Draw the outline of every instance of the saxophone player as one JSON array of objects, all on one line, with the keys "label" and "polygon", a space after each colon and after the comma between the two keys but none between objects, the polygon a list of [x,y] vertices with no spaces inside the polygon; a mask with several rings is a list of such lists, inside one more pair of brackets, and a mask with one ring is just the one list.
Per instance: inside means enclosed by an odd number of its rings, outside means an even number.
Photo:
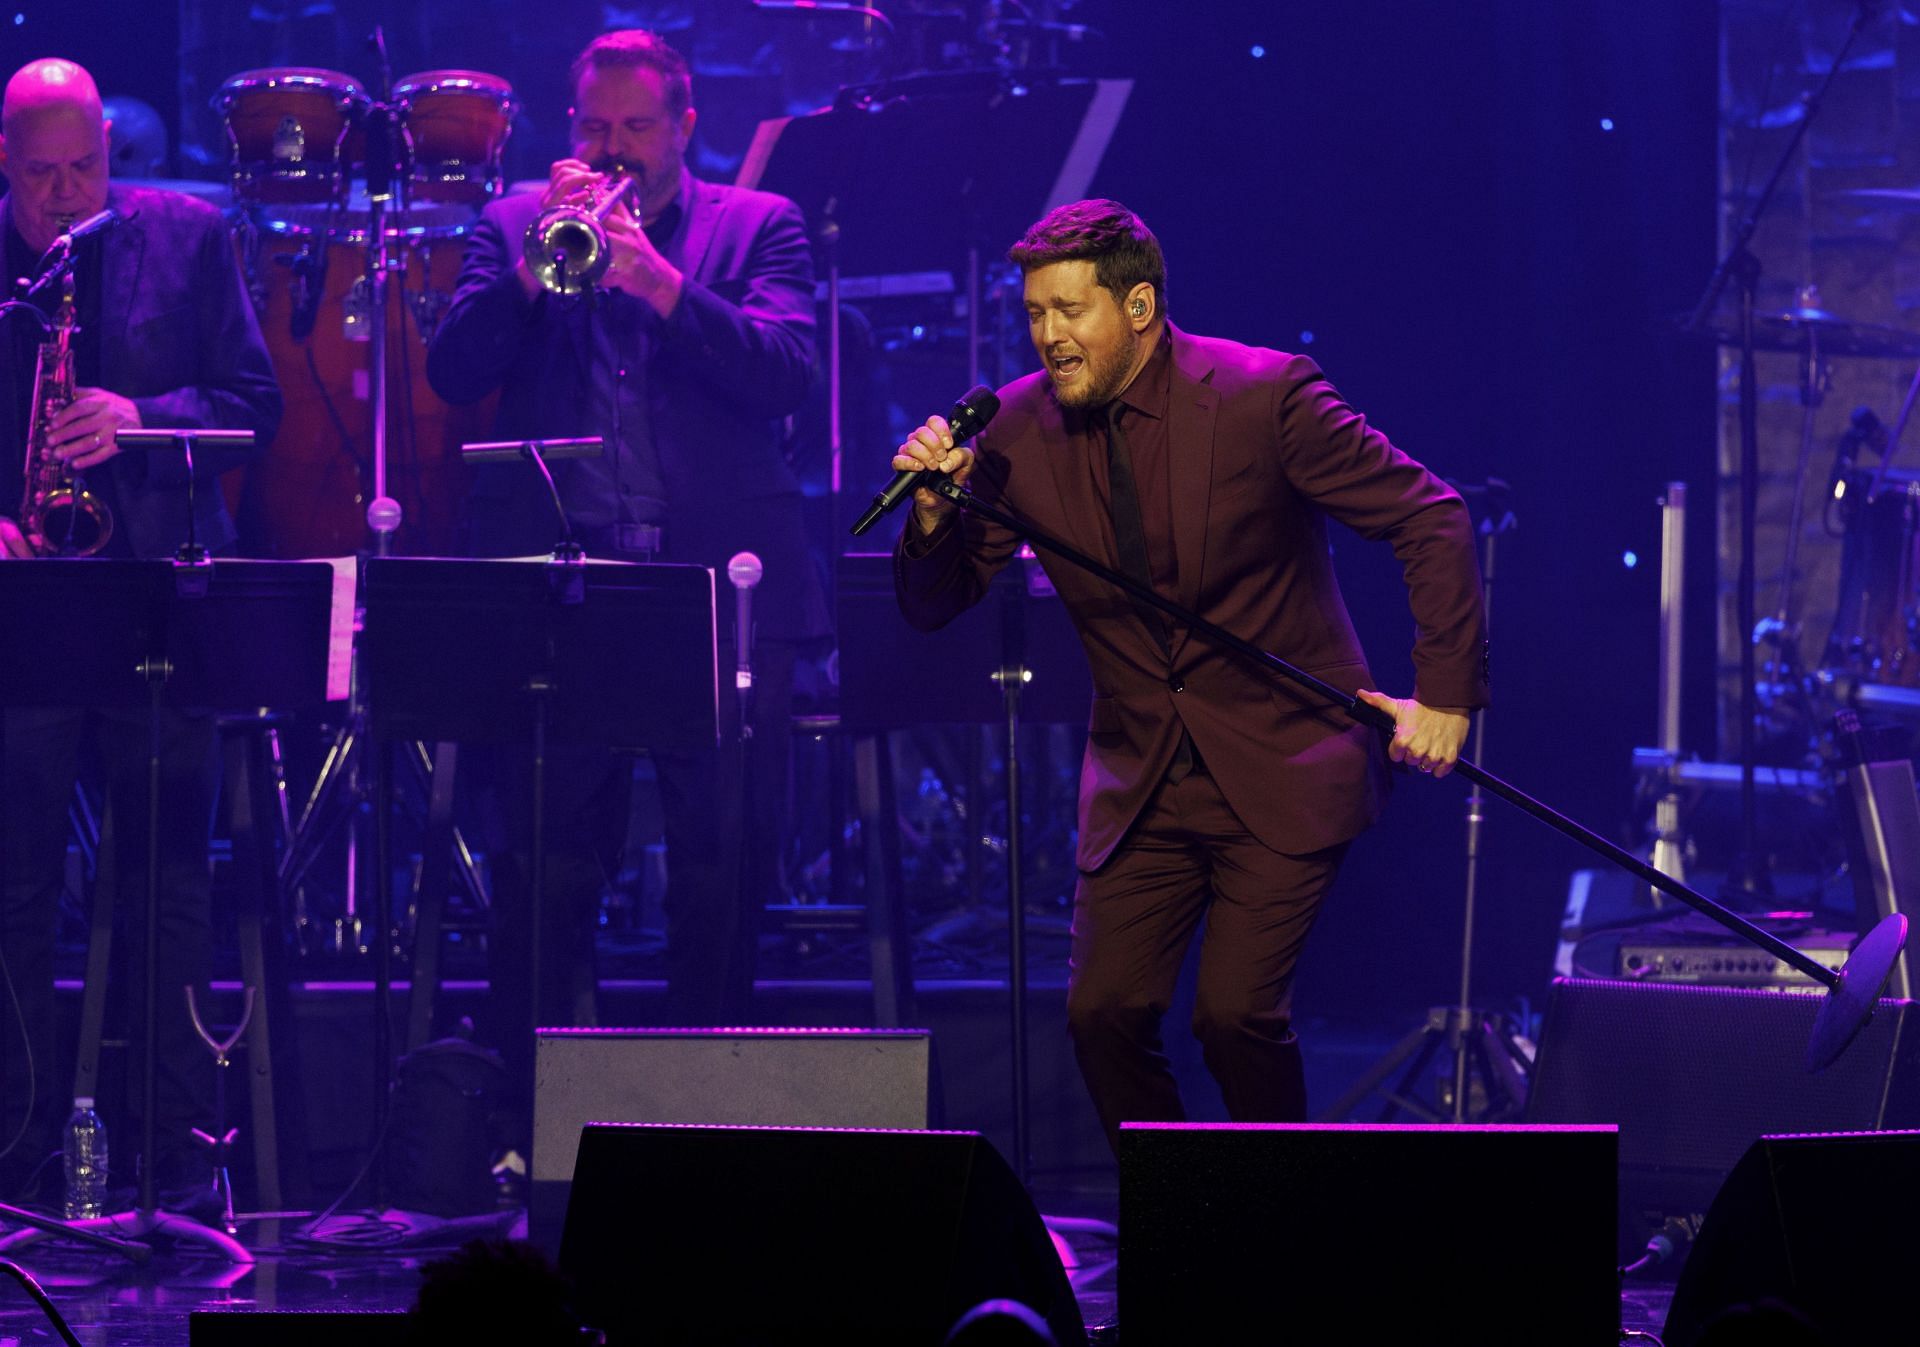
[{"label": "saxophone player", "polygon": [[[188,479],[183,455],[122,452],[119,433],[137,427],[247,428],[263,447],[278,427],[282,401],[220,216],[213,207],[176,193],[115,187],[109,181],[107,125],[94,79],[78,64],[48,58],[13,73],[0,100],[0,171],[10,189],[0,208],[8,297],[66,228],[111,207],[119,222],[75,243],[72,398],[36,432],[31,412],[41,329],[12,310],[0,331],[0,509],[22,502],[29,454],[46,454],[80,475],[114,522],[99,556],[165,558],[187,537]],[[53,946],[67,839],[67,809],[83,748],[89,744],[105,778],[119,875],[145,873],[146,714],[8,707],[0,724],[0,965],[12,995],[0,994],[0,1199],[43,1198],[57,1175],[58,1124],[69,1105],[70,1066],[53,1060]],[[205,982],[210,943],[207,844],[214,785],[214,730],[208,716],[170,713],[162,723],[160,986]],[[210,1116],[211,1068],[177,992],[160,995],[156,1172],[162,1193],[203,1183],[206,1164],[186,1130]],[[213,479],[240,461],[232,452],[195,455],[197,536],[216,552],[231,546],[235,532]],[[140,969],[142,885],[123,882],[120,949]],[[0,554],[7,562],[34,553],[20,520],[0,516]],[[132,1174],[134,1127],[119,1126],[115,1174]],[[50,322],[61,297],[55,285],[35,299]],[[30,647],[21,633],[0,633],[16,652]]]},{"label": "saxophone player", "polygon": [[[570,155],[553,165],[546,193],[507,197],[488,206],[470,238],[458,289],[428,351],[428,378],[442,398],[457,405],[500,392],[497,433],[504,438],[603,437],[603,456],[554,463],[553,475],[577,536],[594,557],[701,564],[723,572],[731,555],[752,550],[765,565],[755,602],[755,843],[745,861],[759,873],[743,887],[737,872],[742,849],[725,838],[734,800],[717,754],[655,754],[667,845],[668,982],[675,1022],[712,1025],[742,1022],[751,980],[754,906],[773,886],[794,659],[828,631],[824,597],[804,538],[799,484],[782,455],[779,421],[800,406],[815,371],[815,303],[811,251],[800,210],[784,197],[696,180],[684,160],[696,120],[688,63],[658,35],[630,29],[593,38],[571,69]],[[581,750],[548,771],[547,912],[556,924],[541,945],[566,961],[543,972],[542,1024],[572,1023],[571,979],[590,987],[592,914],[605,874],[617,873],[633,764],[606,751]],[[501,464],[476,474],[471,510],[478,553],[504,555],[547,551],[557,536],[552,507],[529,464]],[[598,213],[608,264],[590,294],[548,291],[527,263],[529,230],[562,205]],[[525,763],[502,763],[498,781],[509,831],[518,833],[511,864],[496,865],[495,950],[522,950],[528,845]],[[496,1025],[488,1026],[523,1089],[531,1084],[532,1016],[519,959],[494,959]],[[722,732],[731,739],[732,690],[723,679]],[[732,661],[730,622],[721,622],[722,669]]]}]

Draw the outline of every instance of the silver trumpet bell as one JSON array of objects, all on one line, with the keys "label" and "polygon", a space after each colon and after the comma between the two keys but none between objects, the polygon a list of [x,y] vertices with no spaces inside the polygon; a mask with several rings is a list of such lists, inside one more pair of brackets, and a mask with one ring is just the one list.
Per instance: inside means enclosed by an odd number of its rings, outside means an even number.
[{"label": "silver trumpet bell", "polygon": [[579,295],[596,286],[611,264],[611,252],[603,219],[638,186],[631,176],[604,175],[589,203],[559,205],[540,213],[529,226],[524,239],[523,252],[532,274],[545,289],[561,295]]}]

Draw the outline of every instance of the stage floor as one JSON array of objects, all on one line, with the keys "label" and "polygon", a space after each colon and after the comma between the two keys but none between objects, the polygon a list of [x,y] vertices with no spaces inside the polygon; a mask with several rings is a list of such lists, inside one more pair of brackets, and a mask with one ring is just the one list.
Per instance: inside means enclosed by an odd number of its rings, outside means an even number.
[{"label": "stage floor", "polygon": [[[336,1217],[322,1232],[340,1247],[329,1248],[301,1237],[302,1220],[247,1220],[240,1237],[259,1260],[250,1267],[231,1265],[199,1248],[156,1243],[153,1260],[142,1269],[115,1256],[39,1244],[12,1255],[41,1283],[84,1347],[184,1347],[189,1341],[188,1315],[202,1309],[310,1311],[405,1311],[419,1287],[421,1265],[476,1234],[489,1232],[489,1220],[441,1222],[391,1212],[388,1219]],[[1074,1253],[1070,1275],[1093,1344],[1119,1344],[1116,1251],[1112,1234],[1086,1229],[1087,1219],[1112,1221],[1118,1204],[1113,1193],[1037,1194],[1046,1213],[1083,1218],[1062,1234]],[[58,1341],[47,1319],[11,1279],[0,1279],[0,1347]],[[1666,1315],[1672,1284],[1653,1283],[1629,1288],[1622,1298],[1622,1328],[1657,1333]],[[1432,1343],[1551,1342],[1539,1325],[1512,1326],[1519,1337],[1504,1338],[1496,1328],[1498,1303],[1467,1338],[1438,1328]],[[1285,1305],[1276,1280],[1274,1323],[1284,1323]],[[491,1228],[514,1231],[513,1213],[506,1213]],[[1498,1277],[1486,1278],[1489,1297],[1498,1297]],[[1258,1340],[1273,1341],[1271,1322]],[[1381,1279],[1381,1291],[1390,1293],[1390,1278]]]}]

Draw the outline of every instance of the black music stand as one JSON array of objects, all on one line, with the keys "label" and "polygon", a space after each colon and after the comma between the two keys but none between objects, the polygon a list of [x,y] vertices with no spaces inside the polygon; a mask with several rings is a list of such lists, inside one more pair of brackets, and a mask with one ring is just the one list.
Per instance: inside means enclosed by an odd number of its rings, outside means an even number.
[{"label": "black music stand", "polygon": [[38,658],[0,665],[0,702],[10,706],[148,708],[149,725],[146,883],[142,1169],[136,1210],[73,1222],[34,1221],[0,1242],[0,1253],[53,1233],[113,1232],[138,1237],[156,1232],[210,1245],[236,1263],[251,1263],[251,1253],[224,1233],[158,1208],[154,1187],[154,1133],[156,1117],[157,915],[159,885],[159,714],[164,707],[206,709],[311,703],[324,698],[332,596],[332,568],[324,563],[189,560],[155,561],[51,559],[0,565],[0,629],[34,631]]},{"label": "black music stand", "polygon": [[[1009,978],[1014,1168],[1025,1183],[1030,1164],[1026,1012],[1027,979],[1023,883],[1022,794],[1019,766],[1019,731],[1022,724],[1087,724],[1092,684],[1084,653],[1062,602],[1031,578],[1040,574],[1034,561],[1017,559],[993,581],[994,602],[979,604],[933,634],[912,630],[901,616],[894,590],[892,554],[845,554],[841,559],[837,614],[841,654],[842,730],[865,735],[935,723],[1000,726],[1005,732],[1008,877]],[[945,705],[925,715],[899,705],[898,688],[916,683],[909,671],[937,667],[947,674]],[[893,808],[891,789],[877,791],[881,809]]]},{"label": "black music stand", "polygon": [[[541,1004],[541,937],[545,881],[545,780],[548,743],[610,746],[617,749],[712,750],[718,746],[718,683],[713,572],[697,566],[567,560],[447,560],[371,558],[365,566],[365,617],[361,648],[374,738],[382,744],[396,739],[482,743],[531,743],[533,808],[530,889],[532,992],[536,1018]],[[384,1006],[376,1014],[376,1137],[386,1121],[389,1054]],[[391,908],[390,842],[384,818],[378,836],[377,901],[383,914]]]}]

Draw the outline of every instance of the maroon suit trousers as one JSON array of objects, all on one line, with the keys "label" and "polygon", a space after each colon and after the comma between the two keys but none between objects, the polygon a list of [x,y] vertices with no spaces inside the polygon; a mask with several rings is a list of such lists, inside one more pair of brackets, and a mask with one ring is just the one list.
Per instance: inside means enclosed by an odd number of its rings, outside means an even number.
[{"label": "maroon suit trousers", "polygon": [[1186,1115],[1159,1036],[1190,941],[1204,923],[1192,1030],[1235,1122],[1304,1121],[1306,1097],[1300,1053],[1289,1023],[1292,974],[1317,912],[1348,846],[1344,843],[1301,856],[1271,850],[1249,833],[1204,770],[1161,785],[1107,863],[1078,881],[1073,922],[1067,1019],[1080,1067],[1111,1144],[1116,1148],[1121,1121],[1182,1121]]}]

